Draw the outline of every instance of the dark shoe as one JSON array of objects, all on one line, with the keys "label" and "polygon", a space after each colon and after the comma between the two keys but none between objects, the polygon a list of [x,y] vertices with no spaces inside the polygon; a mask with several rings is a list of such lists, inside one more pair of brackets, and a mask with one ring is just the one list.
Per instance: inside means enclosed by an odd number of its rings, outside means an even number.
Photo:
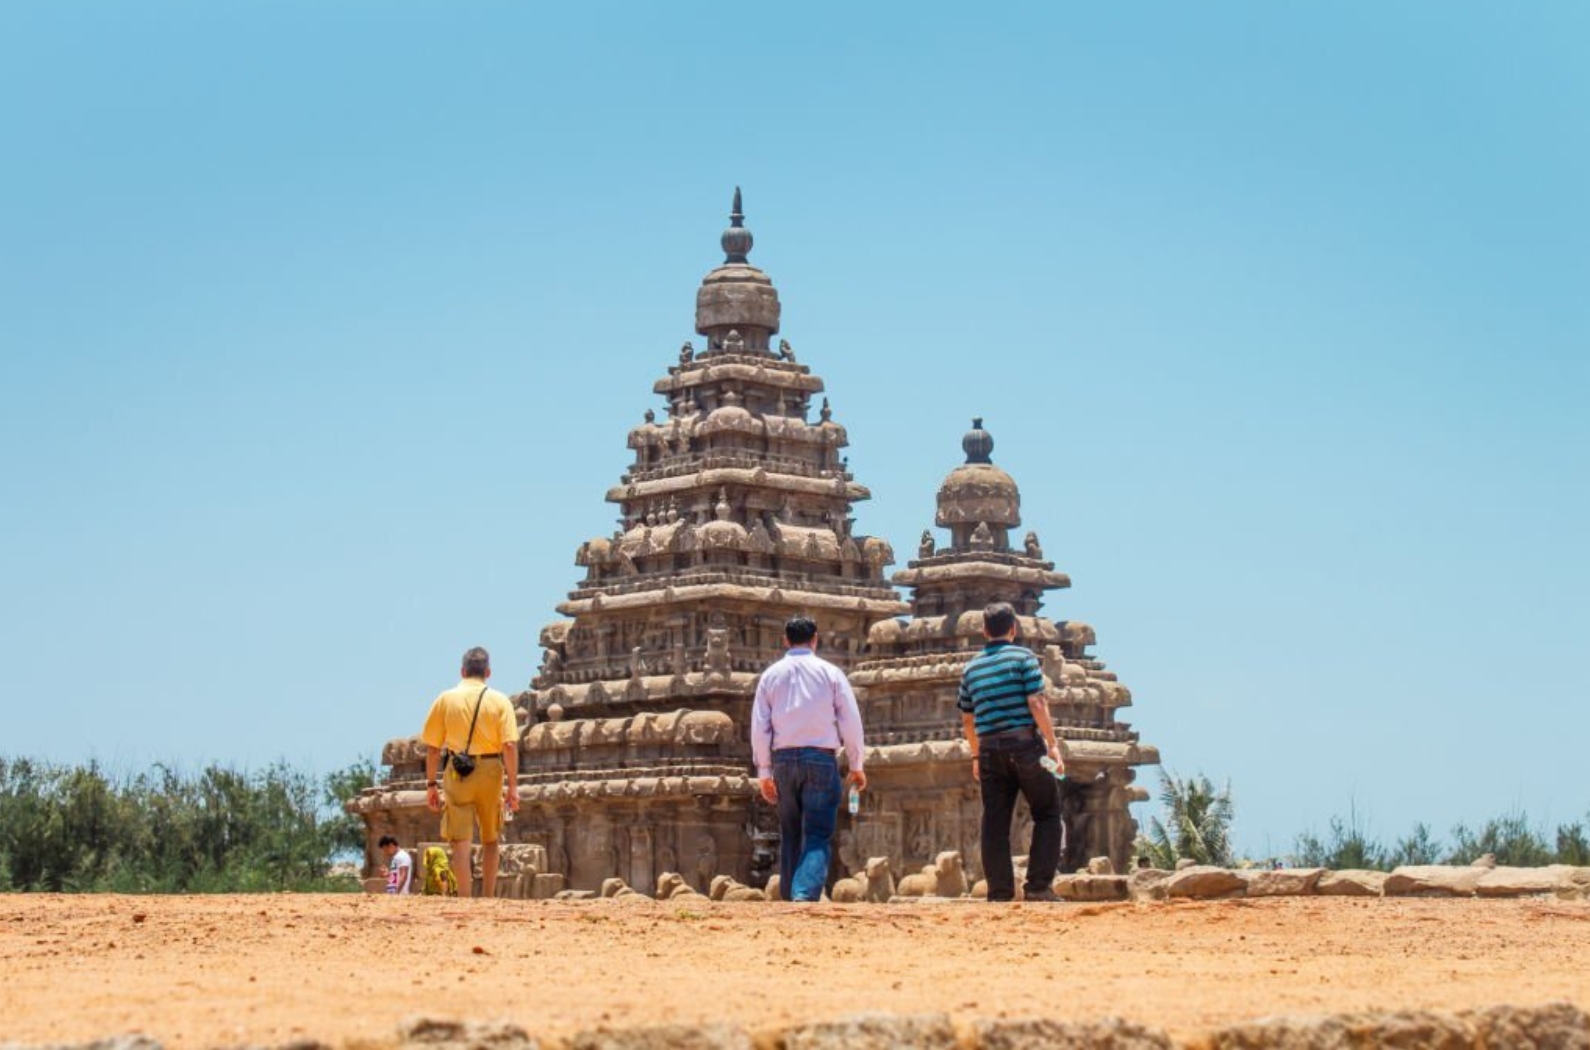
[{"label": "dark shoe", "polygon": [[1045,888],[1038,890],[1032,890],[1026,891],[1024,898],[1026,902],[1041,903],[1057,903],[1061,900],[1051,889]]}]

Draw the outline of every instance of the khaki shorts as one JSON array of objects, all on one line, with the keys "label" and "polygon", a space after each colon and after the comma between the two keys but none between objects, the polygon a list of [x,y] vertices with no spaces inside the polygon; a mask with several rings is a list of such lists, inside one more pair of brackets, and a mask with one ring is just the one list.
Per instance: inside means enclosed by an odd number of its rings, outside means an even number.
[{"label": "khaki shorts", "polygon": [[494,843],[499,839],[503,820],[503,767],[500,758],[477,758],[476,768],[468,778],[459,778],[449,763],[444,775],[443,788],[444,804],[441,823],[441,837],[448,842],[471,841],[477,820],[480,831],[480,841],[484,844]]}]

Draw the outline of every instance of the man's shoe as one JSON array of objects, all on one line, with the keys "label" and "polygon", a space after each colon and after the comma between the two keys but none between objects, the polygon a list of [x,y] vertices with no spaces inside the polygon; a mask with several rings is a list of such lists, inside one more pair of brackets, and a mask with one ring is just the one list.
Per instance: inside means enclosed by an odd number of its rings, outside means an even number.
[{"label": "man's shoe", "polygon": [[1054,893],[1052,889],[1044,888],[1045,889],[1027,891],[1024,896],[1025,902],[1044,903],[1057,903],[1061,899]]}]

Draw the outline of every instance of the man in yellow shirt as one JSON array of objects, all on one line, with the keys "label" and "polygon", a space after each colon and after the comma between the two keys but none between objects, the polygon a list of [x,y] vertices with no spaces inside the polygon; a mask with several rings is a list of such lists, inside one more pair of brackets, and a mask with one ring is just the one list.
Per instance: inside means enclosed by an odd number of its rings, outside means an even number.
[{"label": "man in yellow shirt", "polygon": [[[494,897],[499,864],[499,844],[504,808],[518,811],[518,725],[509,697],[485,685],[491,674],[489,653],[478,646],[463,654],[460,684],[440,694],[430,707],[421,736],[426,748],[427,808],[442,814],[441,837],[448,842],[461,896],[472,895],[470,849],[476,823],[480,828],[483,896]],[[449,759],[440,786],[437,777],[442,748],[452,756],[470,755],[476,767],[466,776],[460,776]]]}]

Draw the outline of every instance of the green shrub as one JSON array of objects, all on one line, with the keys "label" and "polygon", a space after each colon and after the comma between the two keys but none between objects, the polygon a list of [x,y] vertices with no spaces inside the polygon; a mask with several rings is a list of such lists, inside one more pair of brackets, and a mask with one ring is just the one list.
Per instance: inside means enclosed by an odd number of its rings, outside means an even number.
[{"label": "green shrub", "polygon": [[66,892],[111,891],[132,893],[358,889],[356,880],[329,878],[333,857],[363,847],[363,824],[343,812],[341,803],[374,780],[374,764],[367,760],[318,779],[279,762],[253,774],[213,765],[190,777],[164,765],[114,783],[97,765],[59,767],[26,759],[0,760],[0,889]]}]

